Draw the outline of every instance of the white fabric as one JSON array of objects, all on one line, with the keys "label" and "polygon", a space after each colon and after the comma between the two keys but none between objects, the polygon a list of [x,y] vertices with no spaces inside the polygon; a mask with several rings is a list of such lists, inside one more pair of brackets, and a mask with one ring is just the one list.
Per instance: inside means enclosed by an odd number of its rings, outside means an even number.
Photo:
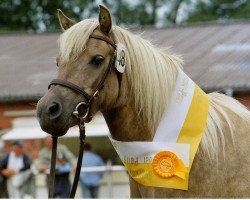
[{"label": "white fabric", "polygon": [[15,175],[11,176],[11,177],[7,179],[7,187],[10,200],[11,199],[19,199],[23,197],[23,193],[22,190],[21,190],[18,188],[14,186],[13,182],[14,182],[13,180],[15,179]]},{"label": "white fabric", "polygon": [[122,161],[124,161],[128,163],[151,163],[153,159],[153,158],[158,152],[163,151],[170,151],[175,153],[183,162],[188,168],[189,164],[189,144],[165,143],[167,142],[122,142],[115,140],[110,137],[110,139],[114,147],[118,153]]},{"label": "white fabric", "polygon": [[12,179],[12,183],[15,188],[20,188],[28,179],[31,175],[32,171],[31,173],[31,170],[24,170],[26,171],[22,171],[17,174],[16,174],[11,177]]},{"label": "white fabric", "polygon": [[180,132],[185,121],[192,99],[194,92],[195,85],[194,83],[184,72],[180,71],[176,83],[175,88],[172,95],[170,100],[169,105],[164,114],[162,120],[159,125],[155,135],[153,141],[165,141],[171,143],[176,143],[177,140]]},{"label": "white fabric", "polygon": [[16,156],[14,152],[11,152],[9,156],[8,161],[7,168],[9,169],[18,170],[23,168],[24,166],[23,158],[22,154],[21,156]]},{"label": "white fabric", "polygon": [[[22,198],[23,194],[23,192],[18,188],[21,185],[20,184],[20,178],[21,178],[19,174],[14,174],[16,175],[13,175],[7,179],[7,185],[9,197],[15,199]],[[19,170],[23,168],[24,167],[23,156],[16,156],[14,152],[11,152],[9,156],[8,161],[7,167],[8,169]],[[18,185],[18,186],[17,188],[17,183]]]}]

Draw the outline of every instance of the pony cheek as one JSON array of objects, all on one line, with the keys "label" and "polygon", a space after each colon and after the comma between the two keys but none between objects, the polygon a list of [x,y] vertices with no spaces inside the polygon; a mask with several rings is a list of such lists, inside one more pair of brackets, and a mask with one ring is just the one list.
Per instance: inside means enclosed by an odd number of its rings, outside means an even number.
[{"label": "pony cheek", "polygon": [[112,88],[107,88],[107,92],[106,90],[105,93],[101,94],[99,99],[98,97],[97,101],[98,105],[96,105],[97,109],[101,111],[111,108],[116,107],[117,100],[118,98],[118,94],[119,94],[117,89],[115,88],[116,86],[111,89]]}]

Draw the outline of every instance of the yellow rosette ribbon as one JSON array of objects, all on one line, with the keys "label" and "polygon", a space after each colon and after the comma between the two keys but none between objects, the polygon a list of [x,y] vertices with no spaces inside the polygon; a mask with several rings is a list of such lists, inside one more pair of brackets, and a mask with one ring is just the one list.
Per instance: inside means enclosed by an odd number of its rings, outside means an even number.
[{"label": "yellow rosette ribbon", "polygon": [[152,163],[152,167],[155,174],[163,178],[169,178],[173,176],[176,176],[184,180],[186,179],[186,175],[188,172],[188,170],[180,159],[173,153],[169,151],[161,151],[154,156]]}]

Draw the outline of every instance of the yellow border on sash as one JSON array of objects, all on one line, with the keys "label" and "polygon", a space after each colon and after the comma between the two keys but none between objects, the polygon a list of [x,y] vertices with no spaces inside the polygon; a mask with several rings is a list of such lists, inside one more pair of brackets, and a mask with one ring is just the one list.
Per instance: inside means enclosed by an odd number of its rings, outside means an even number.
[{"label": "yellow border on sash", "polygon": [[[190,168],[191,168],[193,161],[199,145],[205,129],[207,120],[209,104],[209,100],[207,94],[203,91],[196,85],[195,84],[195,89],[192,101],[187,116],[180,133],[178,137],[177,142],[178,143],[190,144]],[[196,123],[195,125],[193,124]]]}]

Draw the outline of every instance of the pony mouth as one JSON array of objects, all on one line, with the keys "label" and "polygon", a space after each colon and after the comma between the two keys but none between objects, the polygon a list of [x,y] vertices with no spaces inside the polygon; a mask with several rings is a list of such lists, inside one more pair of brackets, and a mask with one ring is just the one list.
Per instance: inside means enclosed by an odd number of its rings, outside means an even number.
[{"label": "pony mouth", "polygon": [[49,134],[54,137],[59,137],[64,135],[67,134],[68,131],[70,127],[71,127],[75,124],[74,123],[72,119],[66,120],[59,120],[52,122],[51,122],[48,120],[41,120],[41,119],[39,116],[38,119],[41,129],[45,132]]},{"label": "pony mouth", "polygon": [[50,128],[46,128],[42,126],[41,125],[41,129],[45,132],[49,134],[54,137],[59,137],[64,135],[68,132],[69,128],[65,127],[61,128],[52,128],[54,127]]}]

